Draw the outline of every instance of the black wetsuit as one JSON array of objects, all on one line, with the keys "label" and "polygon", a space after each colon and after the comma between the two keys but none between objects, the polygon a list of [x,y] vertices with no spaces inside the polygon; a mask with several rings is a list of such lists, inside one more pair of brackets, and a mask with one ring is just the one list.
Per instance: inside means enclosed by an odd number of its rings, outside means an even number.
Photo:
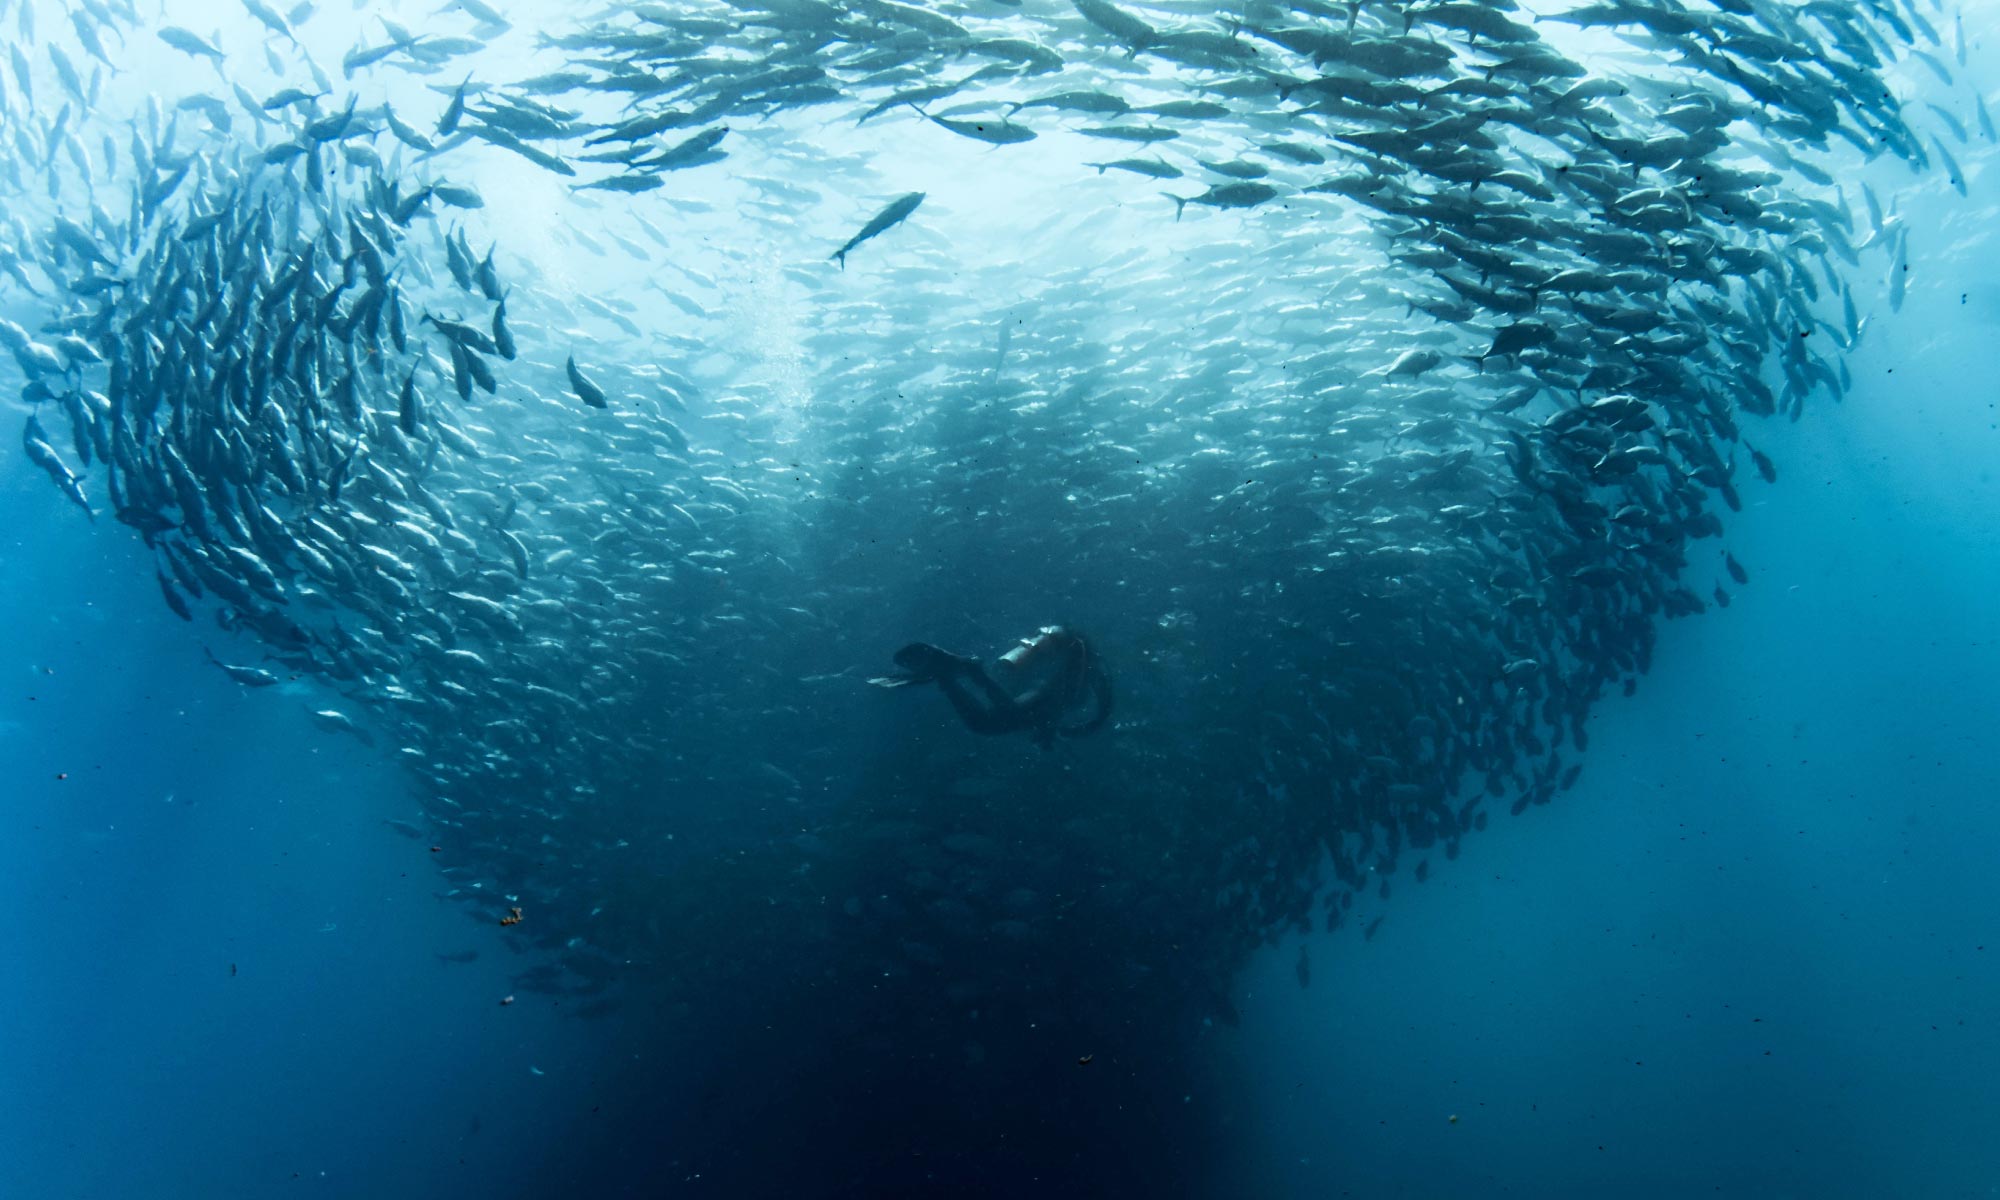
[{"label": "black wetsuit", "polygon": [[[936,682],[969,730],[981,736],[1029,731],[1038,743],[1049,746],[1056,736],[1080,737],[1095,733],[1108,723],[1114,701],[1108,675],[1083,638],[1066,632],[1053,635],[1057,640],[1050,648],[1058,657],[1055,667],[1041,681],[1017,696],[992,679],[978,661],[919,642],[905,647],[894,656],[898,664],[913,673],[904,682]],[[1064,720],[1087,702],[1092,708],[1081,720]]]}]

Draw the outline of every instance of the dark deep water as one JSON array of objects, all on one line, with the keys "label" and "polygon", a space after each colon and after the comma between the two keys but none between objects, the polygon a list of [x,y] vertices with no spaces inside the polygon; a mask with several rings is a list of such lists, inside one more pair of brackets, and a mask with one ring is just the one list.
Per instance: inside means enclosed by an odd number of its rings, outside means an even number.
[{"label": "dark deep water", "polygon": [[[1750,481],[1725,543],[1752,575],[1726,608],[1666,623],[1637,694],[1598,703],[1577,787],[1466,839],[1462,856],[1397,876],[1379,930],[1284,935],[1225,982],[1231,1020],[1167,1011],[1144,974],[1113,969],[1142,922],[1117,912],[1032,949],[992,936],[994,971],[1033,976],[1022,1000],[911,1002],[946,973],[836,960],[842,942],[744,918],[740,942],[705,926],[698,954],[621,991],[614,1006],[521,984],[540,952],[483,910],[448,901],[418,788],[391,738],[371,746],[308,720],[340,694],[309,678],[246,690],[205,661],[223,635],[163,609],[149,553],[126,527],[85,520],[7,438],[0,471],[0,757],[9,777],[0,822],[0,1197],[878,1195],[1382,1196],[1973,1196],[2000,1189],[1990,1133],[2000,1115],[2000,943],[1991,847],[2000,843],[1994,724],[2000,713],[2000,488],[1990,161],[1969,147],[1966,199],[1901,172],[1916,273],[1900,313],[1877,302],[1844,400],[1748,427],[1783,472],[1775,487]],[[903,786],[912,740],[974,784],[935,796],[959,818],[1092,841],[1076,858],[1079,893],[1148,869],[1113,849],[1155,797],[1116,790],[1118,762],[1145,734],[1117,730],[1056,757],[967,737],[935,706],[857,688],[773,721],[841,737],[794,748],[824,776],[828,809]],[[974,616],[937,617],[957,600],[929,574],[835,647],[797,649],[741,686],[777,709],[792,697],[785,675],[882,669],[887,649],[919,631],[970,646],[1007,620],[1037,624],[1031,535],[984,559],[974,544],[934,550],[1006,595]],[[633,867],[621,898],[695,927],[706,913],[754,913],[763,876],[675,864]],[[1133,660],[1156,633],[1107,590],[1068,597],[1069,611]],[[844,858],[823,920],[911,869],[887,850]],[[1262,788],[1262,753],[1187,744],[1188,773]],[[689,799],[764,837],[763,800],[731,779]],[[763,759],[775,735],[745,727],[734,745],[702,725],[706,754]],[[1208,663],[1160,692],[1230,696],[1237,683]],[[864,836],[806,805],[796,836]],[[1705,589],[1724,543],[1695,543],[1690,574]],[[1879,292],[1880,252],[1855,273],[1857,295]],[[760,637],[757,628],[719,622],[703,638]]]}]

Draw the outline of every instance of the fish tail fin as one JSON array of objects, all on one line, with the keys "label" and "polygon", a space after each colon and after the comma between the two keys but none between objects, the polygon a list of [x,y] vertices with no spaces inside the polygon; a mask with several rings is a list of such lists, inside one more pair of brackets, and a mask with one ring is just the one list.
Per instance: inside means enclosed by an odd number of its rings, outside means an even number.
[{"label": "fish tail fin", "polygon": [[830,257],[836,261],[843,272],[844,270],[845,258],[847,251],[844,249],[835,252]]},{"label": "fish tail fin", "polygon": [[1176,223],[1180,220],[1186,206],[1192,198],[1182,198],[1176,194],[1162,191],[1161,195],[1173,201],[1176,206],[1176,213],[1175,217]]}]

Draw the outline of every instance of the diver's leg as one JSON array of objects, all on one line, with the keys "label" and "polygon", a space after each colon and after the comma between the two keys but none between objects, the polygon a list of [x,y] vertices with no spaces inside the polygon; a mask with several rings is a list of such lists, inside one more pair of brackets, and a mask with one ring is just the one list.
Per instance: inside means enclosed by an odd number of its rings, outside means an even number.
[{"label": "diver's leg", "polygon": [[910,676],[910,682],[930,682],[952,674],[968,666],[976,666],[976,660],[963,657],[927,643],[911,643],[898,650],[893,657],[895,664]]},{"label": "diver's leg", "polygon": [[[990,677],[976,659],[953,654],[938,647],[923,643],[913,643],[899,650],[894,657],[896,664],[926,682],[938,682],[962,712],[968,708],[1003,712],[1015,706],[1014,698]],[[969,678],[975,686],[977,694],[963,683]]]},{"label": "diver's leg", "polygon": [[980,664],[975,661],[969,661],[963,664],[960,674],[972,678],[983,694],[989,707],[997,711],[1005,711],[1018,707],[1015,697],[991,678]]},{"label": "diver's leg", "polygon": [[[1009,695],[989,678],[981,667],[975,662],[937,676],[936,681],[968,729],[976,734],[984,735],[1011,732],[1024,726],[1019,709]],[[968,682],[968,678],[976,684],[978,693]]]}]

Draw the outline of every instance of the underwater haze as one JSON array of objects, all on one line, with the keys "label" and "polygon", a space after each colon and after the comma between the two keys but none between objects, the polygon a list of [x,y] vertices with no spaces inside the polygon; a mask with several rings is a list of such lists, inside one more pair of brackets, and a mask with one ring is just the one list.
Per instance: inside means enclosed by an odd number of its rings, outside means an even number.
[{"label": "underwater haze", "polygon": [[[597,4],[0,1],[0,395],[0,755],[0,1197],[742,1197],[1957,1197],[2000,1191],[1993,726],[2000,715],[2000,416],[1992,6],[1911,0],[1232,0],[700,0]],[[1065,665],[1033,688],[993,660],[1053,625]]]}]

